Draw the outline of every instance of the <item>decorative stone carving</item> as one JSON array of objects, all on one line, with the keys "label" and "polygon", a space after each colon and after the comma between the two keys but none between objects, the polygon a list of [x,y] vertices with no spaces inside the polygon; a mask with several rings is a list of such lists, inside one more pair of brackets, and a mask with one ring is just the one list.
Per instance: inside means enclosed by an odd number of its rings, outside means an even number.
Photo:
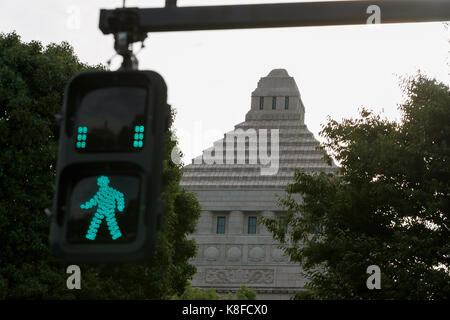
[{"label": "decorative stone carving", "polygon": [[241,260],[241,257],[242,253],[240,248],[236,247],[232,247],[228,249],[227,254],[227,260],[232,262],[236,262]]},{"label": "decorative stone carving", "polygon": [[249,260],[258,262],[263,260],[265,255],[264,249],[260,247],[254,247],[250,250],[249,255]]},{"label": "decorative stone carving", "polygon": [[279,262],[287,261],[287,257],[282,250],[278,248],[274,248],[272,251],[272,254],[271,254],[274,261]]},{"label": "decorative stone carving", "polygon": [[218,259],[220,253],[218,249],[215,247],[211,246],[206,249],[204,253],[205,257],[205,259],[210,261],[214,261]]},{"label": "decorative stone carving", "polygon": [[231,269],[211,269],[206,269],[205,276],[205,283],[224,284],[269,284],[273,283],[274,279],[274,269],[239,269],[235,268]]}]

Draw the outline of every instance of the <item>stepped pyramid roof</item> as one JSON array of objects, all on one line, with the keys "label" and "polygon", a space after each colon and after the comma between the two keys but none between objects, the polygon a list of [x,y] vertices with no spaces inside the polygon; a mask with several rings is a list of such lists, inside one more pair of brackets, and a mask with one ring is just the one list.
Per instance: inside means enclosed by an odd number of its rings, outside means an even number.
[{"label": "stepped pyramid roof", "polygon": [[[183,168],[182,187],[188,189],[235,188],[251,189],[256,188],[284,188],[293,181],[295,170],[299,169],[309,172],[318,171],[335,172],[337,167],[334,163],[330,166],[324,161],[322,152],[316,149],[319,143],[308,129],[304,122],[305,109],[296,82],[285,69],[274,69],[267,76],[260,79],[256,88],[252,93],[250,111],[246,114],[245,121],[236,125],[234,131],[225,134],[223,139],[214,142],[214,146],[203,151],[202,156],[193,159],[192,163]],[[264,163],[259,157],[262,128],[267,130],[267,147],[271,164]],[[239,143],[239,138],[233,138],[233,145],[227,144],[227,135],[232,137],[237,132],[246,135],[245,143]],[[278,163],[274,174],[262,175],[262,168],[266,168],[273,164]],[[240,151],[246,157],[240,162],[235,158]],[[278,157],[275,149],[276,135],[275,130],[278,134]],[[256,143],[251,143],[251,135],[256,133]],[[233,163],[227,159],[227,155],[234,154]]]}]

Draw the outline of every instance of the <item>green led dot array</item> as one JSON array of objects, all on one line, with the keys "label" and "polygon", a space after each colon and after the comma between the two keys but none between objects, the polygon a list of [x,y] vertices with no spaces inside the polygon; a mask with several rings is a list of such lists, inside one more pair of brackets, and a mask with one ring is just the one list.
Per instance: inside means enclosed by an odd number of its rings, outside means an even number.
[{"label": "green led dot array", "polygon": [[93,216],[85,237],[90,240],[95,240],[98,231],[103,220],[105,219],[111,236],[114,241],[122,236],[122,234],[120,230],[115,215],[116,203],[117,201],[117,208],[119,212],[123,212],[125,205],[124,194],[119,191],[114,189],[108,185],[110,181],[107,176],[100,176],[97,180],[97,184],[99,188],[96,194],[89,200],[80,206],[81,209],[89,209],[96,206],[97,210]]},{"label": "green led dot array", "polygon": [[76,148],[80,148],[83,149],[86,147],[87,131],[87,127],[85,127],[79,126],[78,128],[77,137]]},{"label": "green led dot array", "polygon": [[134,135],[133,147],[137,148],[141,148],[143,147],[144,131],[144,126],[135,126]]}]

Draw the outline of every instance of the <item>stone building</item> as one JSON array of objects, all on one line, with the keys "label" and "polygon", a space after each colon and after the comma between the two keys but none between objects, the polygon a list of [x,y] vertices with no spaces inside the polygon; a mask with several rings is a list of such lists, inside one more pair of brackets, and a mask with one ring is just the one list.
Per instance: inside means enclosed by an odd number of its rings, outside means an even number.
[{"label": "stone building", "polygon": [[[198,269],[192,283],[194,287],[214,288],[219,292],[233,291],[243,285],[254,288],[258,293],[258,298],[269,299],[286,299],[303,288],[305,281],[299,274],[299,267],[286,257],[265,227],[257,223],[258,214],[268,217],[277,217],[283,220],[283,210],[277,204],[277,196],[285,196],[285,187],[292,182],[295,169],[330,172],[336,169],[336,165],[328,166],[322,158],[321,152],[316,149],[318,142],[304,123],[305,108],[295,81],[284,69],[274,69],[265,77],[261,78],[251,97],[251,110],[246,114],[245,121],[235,126],[235,130],[224,135],[224,138],[214,143],[214,147],[204,150],[203,155],[195,159],[183,169],[182,187],[197,194],[202,210],[196,232],[192,235],[198,246],[198,254],[192,262]],[[267,154],[271,154],[270,163],[260,155],[265,136],[267,139]]]}]

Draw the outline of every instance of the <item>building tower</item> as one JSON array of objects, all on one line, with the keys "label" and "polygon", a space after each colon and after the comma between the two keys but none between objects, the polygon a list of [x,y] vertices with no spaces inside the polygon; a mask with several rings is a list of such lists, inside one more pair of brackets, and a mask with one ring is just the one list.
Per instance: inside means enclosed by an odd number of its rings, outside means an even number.
[{"label": "building tower", "polygon": [[225,134],[223,139],[215,142],[213,147],[203,151],[203,155],[193,159],[193,163],[184,167],[181,187],[189,191],[196,193],[202,209],[196,232],[192,235],[198,246],[197,256],[192,262],[198,268],[191,285],[202,288],[214,288],[219,292],[233,291],[243,285],[254,288],[258,293],[258,298],[267,299],[287,299],[303,288],[305,281],[299,273],[299,266],[289,261],[265,227],[257,223],[258,214],[268,217],[283,219],[283,209],[278,206],[276,198],[285,196],[285,187],[293,181],[295,170],[334,172],[337,168],[335,164],[329,166],[323,159],[323,154],[317,150],[318,142],[304,124],[305,109],[295,80],[283,69],[274,69],[265,77],[261,78],[252,94],[250,111],[246,114],[245,121],[235,126],[235,130]]}]

